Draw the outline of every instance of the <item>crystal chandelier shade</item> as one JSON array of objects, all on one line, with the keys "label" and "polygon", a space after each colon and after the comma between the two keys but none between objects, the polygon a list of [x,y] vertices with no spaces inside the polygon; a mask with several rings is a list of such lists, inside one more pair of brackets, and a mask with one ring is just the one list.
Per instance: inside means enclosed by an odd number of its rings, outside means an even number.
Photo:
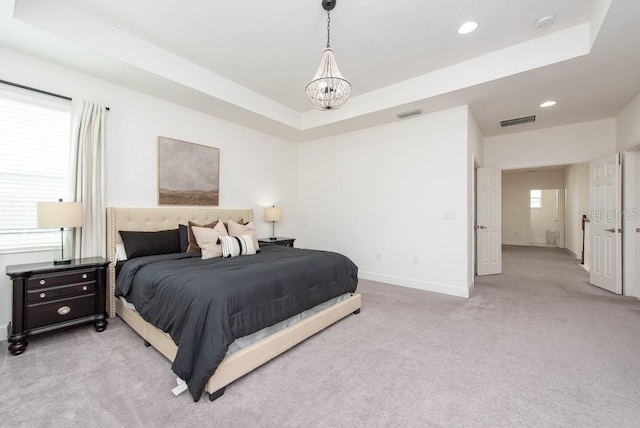
[{"label": "crystal chandelier shade", "polygon": [[342,75],[338,68],[333,51],[330,46],[330,11],[335,6],[336,0],[323,0],[322,5],[327,12],[327,46],[324,50],[322,60],[315,75],[310,83],[306,86],[305,91],[308,98],[315,108],[321,110],[330,110],[342,107],[346,102],[350,94],[351,89],[351,85]]},{"label": "crystal chandelier shade", "polygon": [[351,90],[351,84],[345,79],[344,79],[337,66],[332,48],[325,48],[321,63],[312,81],[306,86],[305,91],[309,99],[316,109],[323,110],[337,109],[344,105],[348,98]]}]

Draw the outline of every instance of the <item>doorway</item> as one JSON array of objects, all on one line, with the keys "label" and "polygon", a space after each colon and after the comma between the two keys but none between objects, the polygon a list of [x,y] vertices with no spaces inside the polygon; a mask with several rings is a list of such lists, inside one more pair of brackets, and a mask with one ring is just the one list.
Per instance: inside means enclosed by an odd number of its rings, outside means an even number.
[{"label": "doorway", "polygon": [[564,228],[564,210],[560,210],[564,205],[564,189],[529,189],[530,213],[530,225],[529,242],[531,246],[552,247],[564,248],[563,242]]},{"label": "doorway", "polygon": [[[502,171],[502,245],[523,246],[555,247],[566,250],[574,257],[576,264],[580,264],[583,256],[589,261],[590,242],[585,242],[585,234],[581,217],[588,212],[590,203],[589,170],[589,163],[573,164]],[[588,269],[586,265],[580,265]]]}]

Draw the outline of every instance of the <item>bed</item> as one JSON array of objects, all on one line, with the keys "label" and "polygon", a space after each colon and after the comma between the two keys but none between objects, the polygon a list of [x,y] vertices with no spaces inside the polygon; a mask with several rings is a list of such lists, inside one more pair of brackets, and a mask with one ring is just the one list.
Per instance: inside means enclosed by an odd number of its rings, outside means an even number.
[{"label": "bed", "polygon": [[[116,247],[123,242],[119,231],[132,231],[151,232],[175,229],[180,224],[186,224],[189,220],[200,225],[218,221],[249,222],[253,220],[253,211],[249,209],[181,208],[161,207],[157,208],[107,208],[107,256],[111,262],[108,273],[109,292],[108,299],[108,311],[110,316],[118,315],[149,344],[155,348],[176,365],[189,347],[185,345],[180,349],[169,335],[145,320],[149,315],[142,309],[139,313],[126,302],[116,297]],[[187,382],[194,401],[198,401],[202,390],[208,394],[211,401],[224,394],[225,386],[337,321],[360,310],[361,298],[355,291],[355,286],[351,286],[353,291],[336,296],[311,308],[278,323],[279,329],[266,335],[267,328],[247,337],[257,336],[252,343],[224,356],[220,362],[215,364],[215,370],[200,390],[187,375]],[[285,257],[296,258],[308,250],[264,247],[260,255],[235,257],[232,263],[239,263],[240,259],[256,258],[252,261],[269,263],[267,258],[283,257],[283,263],[287,262]],[[168,263],[177,263],[176,268],[186,272],[193,272],[200,258],[165,255],[158,258],[179,259],[171,262],[159,261],[158,266]],[[308,252],[326,258],[330,254],[326,252]],[[327,279],[327,288],[334,287],[333,280]],[[315,284],[313,290],[324,289]],[[127,262],[129,270],[133,270],[131,263]],[[138,259],[133,259],[141,265],[146,266]],[[122,287],[122,276],[117,284]],[[238,324],[234,317],[233,328]],[[227,332],[228,326],[220,329]],[[222,262],[214,259],[213,264]],[[273,299],[281,297],[274,294]],[[225,262],[227,266],[236,266]],[[166,330],[171,331],[170,324]],[[245,338],[238,338],[240,342]],[[162,274],[163,278],[169,275]]]}]

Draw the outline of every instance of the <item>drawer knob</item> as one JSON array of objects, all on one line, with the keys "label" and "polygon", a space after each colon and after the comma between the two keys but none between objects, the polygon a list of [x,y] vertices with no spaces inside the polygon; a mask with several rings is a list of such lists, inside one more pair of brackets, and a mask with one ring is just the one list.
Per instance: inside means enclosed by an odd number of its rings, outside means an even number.
[{"label": "drawer knob", "polygon": [[44,298],[46,295],[46,293],[42,292],[44,293],[40,293],[39,296],[40,298]]},{"label": "drawer knob", "polygon": [[86,274],[82,274],[82,278],[85,279],[87,278],[87,274],[85,273]]},{"label": "drawer knob", "polygon": [[89,288],[85,285],[85,286],[82,287],[82,290],[85,291]]},{"label": "drawer knob", "polygon": [[63,316],[68,314],[71,310],[72,309],[68,306],[63,306],[59,308],[58,309],[57,311],[59,315]]},{"label": "drawer knob", "polygon": [[44,280],[40,280],[39,283],[41,285],[45,285],[46,281],[43,279]]}]

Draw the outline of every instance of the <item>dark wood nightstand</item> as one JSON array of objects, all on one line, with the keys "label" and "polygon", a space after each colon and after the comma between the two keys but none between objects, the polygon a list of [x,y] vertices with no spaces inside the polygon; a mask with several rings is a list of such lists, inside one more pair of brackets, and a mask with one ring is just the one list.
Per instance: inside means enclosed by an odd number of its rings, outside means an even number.
[{"label": "dark wood nightstand", "polygon": [[13,310],[12,321],[9,327],[9,351],[15,355],[21,354],[26,349],[28,336],[83,323],[92,322],[99,333],[107,327],[106,312],[106,273],[109,262],[103,257],[89,258],[72,260],[70,264],[56,265],[52,262],[6,266],[6,274],[13,280]]},{"label": "dark wood nightstand", "polygon": [[293,247],[294,245],[295,238],[281,237],[276,237],[275,239],[269,238],[262,238],[258,239],[259,246],[260,245],[278,245],[290,247]]}]

